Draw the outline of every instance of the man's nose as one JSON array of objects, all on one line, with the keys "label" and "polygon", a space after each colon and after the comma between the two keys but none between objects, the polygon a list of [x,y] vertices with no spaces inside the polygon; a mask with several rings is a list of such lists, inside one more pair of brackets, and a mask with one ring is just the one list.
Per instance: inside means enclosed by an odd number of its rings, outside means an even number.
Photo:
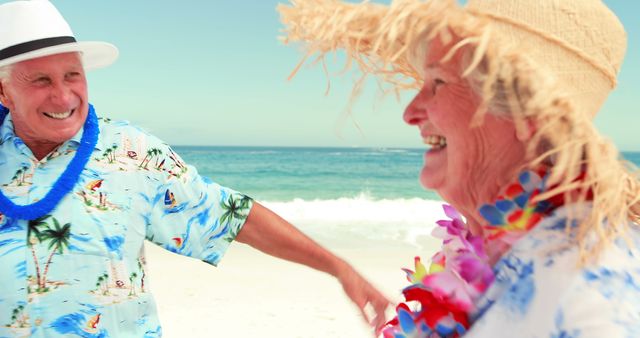
[{"label": "man's nose", "polygon": [[55,84],[52,90],[51,97],[52,103],[60,106],[64,109],[68,108],[73,96],[72,90],[68,86],[64,84]]}]

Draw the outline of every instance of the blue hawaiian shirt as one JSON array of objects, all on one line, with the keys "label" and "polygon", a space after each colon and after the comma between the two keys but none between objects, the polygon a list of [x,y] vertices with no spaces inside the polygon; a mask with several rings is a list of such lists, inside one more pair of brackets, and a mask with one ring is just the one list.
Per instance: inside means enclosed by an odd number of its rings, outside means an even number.
[{"label": "blue hawaiian shirt", "polygon": [[577,264],[580,257],[578,248],[572,236],[566,234],[565,224],[569,214],[578,217],[589,215],[591,205],[587,203],[558,208],[550,217],[546,218],[513,246],[494,266],[496,279],[479,301],[475,322],[464,338],[504,337],[587,338],[640,338],[640,250],[640,239],[637,226],[632,226],[629,236],[632,247],[621,239],[603,253],[598,261],[581,267]]},{"label": "blue hawaiian shirt", "polygon": [[[101,119],[98,142],[91,158],[74,188],[51,213],[31,222],[0,215],[0,337],[160,337],[161,331],[154,301],[148,286],[143,245],[145,238],[170,251],[216,265],[243,225],[252,205],[251,199],[200,176],[194,168],[185,164],[167,144],[127,123]],[[0,129],[0,190],[16,204],[30,204],[45,195],[76,153],[82,131],[41,160],[36,160],[29,149],[14,133],[11,117],[7,116]]]}]

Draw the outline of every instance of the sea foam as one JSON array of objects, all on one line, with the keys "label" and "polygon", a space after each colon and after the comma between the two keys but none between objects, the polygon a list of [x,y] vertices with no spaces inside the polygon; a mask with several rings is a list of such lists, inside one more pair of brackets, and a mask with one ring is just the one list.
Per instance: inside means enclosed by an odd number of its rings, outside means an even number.
[{"label": "sea foam", "polygon": [[386,242],[392,245],[400,244],[421,247],[421,238],[429,236],[437,220],[446,218],[442,209],[443,202],[418,198],[402,199],[373,199],[365,194],[354,197],[348,197],[326,200],[312,200],[296,199],[285,202],[275,202],[265,201],[261,203],[298,227],[313,238],[325,243],[331,243],[348,239],[352,241]]}]

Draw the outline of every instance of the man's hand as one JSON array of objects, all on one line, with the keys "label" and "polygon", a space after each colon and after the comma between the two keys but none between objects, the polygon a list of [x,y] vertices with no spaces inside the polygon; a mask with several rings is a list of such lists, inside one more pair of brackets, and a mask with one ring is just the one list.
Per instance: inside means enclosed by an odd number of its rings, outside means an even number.
[{"label": "man's hand", "polygon": [[385,311],[390,302],[347,263],[324,248],[302,233],[289,223],[268,209],[255,201],[244,225],[236,237],[237,241],[248,244],[261,251],[276,257],[308,266],[327,273],[337,278],[348,296],[358,307],[366,320],[375,328],[376,336],[385,323]]},{"label": "man's hand", "polygon": [[350,266],[346,264],[338,273],[337,277],[341,284],[345,292],[352,301],[357,305],[365,319],[375,330],[376,337],[386,322],[385,311],[391,303],[385,297]]}]

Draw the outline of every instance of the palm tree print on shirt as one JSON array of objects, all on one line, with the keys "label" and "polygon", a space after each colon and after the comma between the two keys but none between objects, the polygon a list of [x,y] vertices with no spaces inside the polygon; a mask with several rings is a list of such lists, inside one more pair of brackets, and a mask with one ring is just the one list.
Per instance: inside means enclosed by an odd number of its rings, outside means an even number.
[{"label": "palm tree print on shirt", "polygon": [[[44,293],[48,291],[47,282],[47,275],[55,254],[62,254],[69,248],[70,230],[71,224],[67,223],[61,226],[58,220],[50,215],[46,215],[28,223],[28,245],[30,247],[36,270],[36,287],[35,291],[39,293]],[[44,271],[41,271],[41,266],[36,251],[37,244],[48,244],[48,249],[51,250],[44,266]],[[46,222],[50,218],[53,223],[53,226]]]},{"label": "palm tree print on shirt", "polygon": [[25,312],[25,304],[21,304],[12,310],[11,322],[4,327],[21,328],[30,328],[29,320],[29,316]]},{"label": "palm tree print on shirt", "polygon": [[[234,198],[234,195],[230,195],[228,200],[221,204],[222,209],[225,210],[221,217],[220,216],[220,221],[222,224],[229,223],[236,219],[245,219],[249,211],[249,207],[251,199],[245,195],[241,195],[240,199],[236,194],[236,198]],[[241,227],[238,227],[230,230],[228,234],[225,238],[226,241],[231,242],[237,235]]]},{"label": "palm tree print on shirt", "polygon": [[26,164],[23,163],[21,166],[15,173],[11,180],[11,183],[15,183],[16,186],[30,185],[32,183],[26,181],[28,172],[30,167]]},{"label": "palm tree print on shirt", "polygon": [[140,168],[147,169],[150,162],[155,158],[155,168],[158,168],[159,162],[158,156],[163,154],[162,150],[161,150],[157,148],[151,148],[149,149],[148,149],[145,156],[139,166]]},{"label": "palm tree print on shirt", "polygon": [[108,284],[109,275],[105,272],[97,278],[96,287],[96,288],[95,292],[104,295],[109,295],[109,291]]},{"label": "palm tree print on shirt", "polygon": [[113,144],[112,147],[108,148],[103,152],[102,157],[103,159],[107,159],[108,163],[110,164],[115,162],[116,160],[116,151],[118,147],[117,144]]}]

